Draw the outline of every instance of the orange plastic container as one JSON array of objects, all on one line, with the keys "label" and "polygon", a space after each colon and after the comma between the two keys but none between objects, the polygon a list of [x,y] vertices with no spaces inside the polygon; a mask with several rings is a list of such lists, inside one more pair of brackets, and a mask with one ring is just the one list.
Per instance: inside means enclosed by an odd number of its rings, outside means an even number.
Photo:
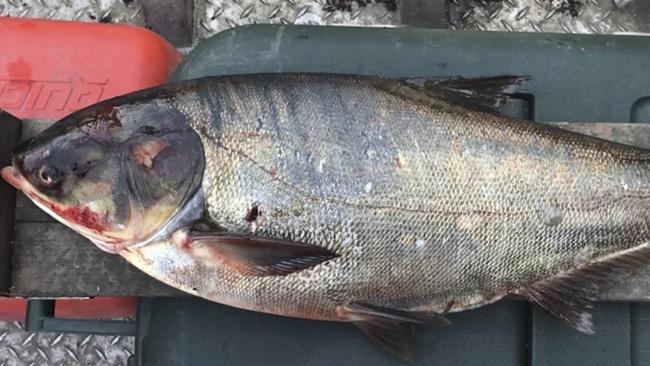
[{"label": "orange plastic container", "polygon": [[182,58],[175,48],[158,35],[146,29],[130,26],[0,17],[0,33],[2,41],[0,45],[0,108],[20,118],[41,119],[58,119],[74,111],[96,102],[133,91],[163,84]]},{"label": "orange plastic container", "polygon": [[[20,118],[55,120],[93,103],[119,95],[165,83],[176,66],[181,60],[181,55],[166,41],[154,33],[145,29],[129,26],[0,17],[0,108]],[[57,300],[57,316],[73,318],[107,318],[133,315],[135,308],[135,298],[100,298],[89,300]],[[20,299],[0,299],[0,320],[22,320],[25,312],[25,301]]]}]

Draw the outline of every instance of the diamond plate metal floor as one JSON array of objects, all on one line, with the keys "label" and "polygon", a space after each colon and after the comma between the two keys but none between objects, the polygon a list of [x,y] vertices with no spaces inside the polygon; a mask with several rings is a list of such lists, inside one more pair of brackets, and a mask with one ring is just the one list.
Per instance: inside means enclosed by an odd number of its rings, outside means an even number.
[{"label": "diamond plate metal floor", "polygon": [[598,34],[613,33],[641,33],[649,31],[650,6],[647,1],[637,0],[502,0],[496,1],[452,0],[452,13],[458,14],[458,18],[452,22],[455,27],[468,30],[493,31],[542,32],[581,33],[594,33]]},{"label": "diamond plate metal floor", "polygon": [[40,18],[100,22],[111,23],[109,22],[126,23],[144,25],[144,17],[140,1],[136,0],[127,1],[117,0],[0,0],[0,16]]},{"label": "diamond plate metal floor", "polygon": [[[200,0],[195,2],[195,36],[206,38],[219,32],[240,25],[259,23],[278,24],[346,25],[361,26],[385,26],[398,25],[400,20],[397,12],[392,10],[390,6],[382,2],[370,1],[366,2],[362,1],[300,0]],[[346,3],[350,6],[334,6],[337,4]]]},{"label": "diamond plate metal floor", "polygon": [[77,365],[108,366],[126,366],[128,358],[133,354],[134,344],[133,337],[80,335],[49,333],[27,333],[19,322],[0,322],[0,366],[62,366]]}]

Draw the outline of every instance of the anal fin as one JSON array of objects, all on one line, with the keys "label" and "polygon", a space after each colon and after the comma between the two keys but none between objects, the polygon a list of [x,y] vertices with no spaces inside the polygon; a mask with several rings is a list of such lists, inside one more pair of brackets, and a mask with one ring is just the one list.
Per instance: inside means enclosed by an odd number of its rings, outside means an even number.
[{"label": "anal fin", "polygon": [[411,324],[381,318],[377,318],[371,320],[354,322],[355,325],[374,343],[383,349],[391,355],[402,360],[409,362],[414,362],[416,355],[416,343]]},{"label": "anal fin", "polygon": [[644,245],[606,256],[596,261],[538,282],[514,292],[537,304],[559,318],[564,320],[577,330],[587,334],[594,334],[591,312],[592,304],[599,292],[636,272],[642,267],[650,264],[650,245]]},{"label": "anal fin", "polygon": [[339,307],[338,311],[368,336],[370,340],[395,357],[410,362],[415,359],[415,340],[412,327],[409,323],[440,325],[447,325],[451,323],[439,314],[431,312],[413,312],[387,308],[373,305],[368,303],[355,302]]}]

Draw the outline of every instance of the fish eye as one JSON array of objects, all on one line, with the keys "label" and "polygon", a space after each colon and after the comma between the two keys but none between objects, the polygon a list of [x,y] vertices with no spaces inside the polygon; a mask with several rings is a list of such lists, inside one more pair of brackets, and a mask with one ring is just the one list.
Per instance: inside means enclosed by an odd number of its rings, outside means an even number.
[{"label": "fish eye", "polygon": [[36,177],[41,185],[48,187],[53,187],[60,183],[61,179],[61,175],[56,168],[50,165],[45,164],[38,169],[36,173]]}]

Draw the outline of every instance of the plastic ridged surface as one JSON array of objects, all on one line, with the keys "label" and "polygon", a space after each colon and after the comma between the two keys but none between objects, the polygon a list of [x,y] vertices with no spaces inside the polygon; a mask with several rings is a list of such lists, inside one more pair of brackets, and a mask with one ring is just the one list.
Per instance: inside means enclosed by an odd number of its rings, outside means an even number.
[{"label": "plastic ridged surface", "polygon": [[129,357],[133,354],[134,342],[133,337],[114,336],[79,335],[55,333],[36,333],[26,332],[21,324],[17,322],[0,322],[0,366],[34,366],[45,365],[66,366],[73,365],[112,366],[126,365]]}]

